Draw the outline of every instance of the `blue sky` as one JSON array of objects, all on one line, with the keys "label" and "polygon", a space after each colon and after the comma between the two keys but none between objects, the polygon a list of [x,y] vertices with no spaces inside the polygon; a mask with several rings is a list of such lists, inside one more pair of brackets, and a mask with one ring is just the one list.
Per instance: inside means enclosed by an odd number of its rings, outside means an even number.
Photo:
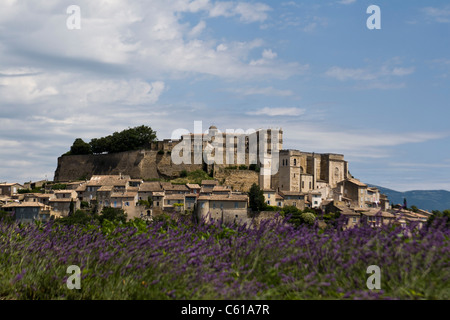
[{"label": "blue sky", "polygon": [[[144,123],[157,131],[158,139],[170,138],[174,129],[183,128],[193,131],[194,121],[203,121],[204,131],[212,124],[222,129],[283,128],[285,148],[314,152],[342,153],[350,163],[350,173],[363,181],[402,191],[417,189],[450,189],[450,110],[450,4],[446,1],[390,0],[268,1],[157,0],[49,1],[39,3],[35,1],[5,0],[0,3],[0,181],[21,182],[53,178],[58,156],[66,152],[77,137],[86,141]],[[381,8],[381,30],[369,30],[366,25],[368,7],[373,4]],[[70,15],[66,11],[70,5],[78,5],[81,11],[81,29],[68,30],[66,22]]]}]

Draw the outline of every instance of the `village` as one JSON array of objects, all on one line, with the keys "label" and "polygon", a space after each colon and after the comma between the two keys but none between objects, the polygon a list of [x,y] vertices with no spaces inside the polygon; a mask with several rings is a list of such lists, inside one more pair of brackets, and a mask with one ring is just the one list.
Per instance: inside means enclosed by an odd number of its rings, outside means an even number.
[{"label": "village", "polygon": [[[258,158],[257,164],[260,169],[256,183],[262,191],[266,205],[276,209],[268,212],[253,212],[249,206],[249,190],[225,184],[214,177],[197,183],[173,183],[169,181],[148,181],[125,173],[102,175],[95,174],[83,180],[50,182],[46,181],[23,183],[0,183],[0,210],[12,213],[18,222],[44,221],[66,217],[80,209],[90,208],[100,215],[104,207],[122,208],[129,219],[139,218],[149,220],[165,213],[191,215],[199,219],[205,218],[230,222],[250,224],[255,217],[273,217],[281,208],[294,207],[300,210],[311,209],[323,213],[338,212],[347,218],[347,227],[352,227],[367,222],[374,226],[386,225],[395,221],[403,226],[413,222],[421,226],[426,222],[431,213],[420,209],[414,212],[403,206],[393,206],[385,195],[381,194],[377,188],[368,185],[353,177],[349,171],[349,166],[343,155],[335,154],[320,154],[282,148],[282,129],[278,130],[275,141],[273,137],[273,130],[255,131],[256,138],[259,148],[264,149],[264,156]],[[192,142],[185,135],[180,140],[164,141],[152,144],[163,150],[173,150],[184,142]],[[235,160],[218,166],[213,163],[206,166],[206,171],[223,168],[241,171],[231,165],[240,164]],[[249,145],[253,139],[246,138],[244,164],[251,164],[251,157]],[[216,127],[210,126],[207,137],[219,135]],[[225,136],[223,141],[239,141],[220,133]],[[215,152],[208,154],[214,156],[222,149],[216,145]],[[211,149],[211,145],[204,143],[202,150]],[[240,149],[236,144],[232,150]]]}]

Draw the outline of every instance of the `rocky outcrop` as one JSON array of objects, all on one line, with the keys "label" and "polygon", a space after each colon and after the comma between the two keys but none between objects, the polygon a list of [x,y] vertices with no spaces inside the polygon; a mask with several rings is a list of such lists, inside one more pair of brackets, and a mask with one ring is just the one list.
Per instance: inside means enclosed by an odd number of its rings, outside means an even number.
[{"label": "rocky outcrop", "polygon": [[167,152],[160,155],[158,151],[150,150],[140,150],[109,154],[93,155],[66,155],[58,158],[58,164],[54,178],[55,182],[63,182],[88,179],[93,175],[117,175],[122,174],[131,176],[131,178],[154,179],[168,179],[178,177],[183,170],[191,171],[195,170],[202,169],[202,165],[174,165],[171,160],[171,155]]}]

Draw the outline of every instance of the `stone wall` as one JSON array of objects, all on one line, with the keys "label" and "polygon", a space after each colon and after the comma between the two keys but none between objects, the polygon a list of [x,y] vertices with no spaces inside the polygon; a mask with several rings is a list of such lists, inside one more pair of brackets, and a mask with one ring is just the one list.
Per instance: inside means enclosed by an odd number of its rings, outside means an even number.
[{"label": "stone wall", "polygon": [[111,154],[91,155],[80,155],[62,156],[58,158],[58,165],[55,172],[54,181],[59,182],[64,182],[88,179],[93,175],[117,175],[122,174],[131,176],[131,178],[154,179],[165,179],[178,177],[183,170],[192,171],[202,169],[202,165],[174,165],[171,160],[171,155],[167,152],[160,154],[155,150],[141,150],[139,151],[131,151]]},{"label": "stone wall", "polygon": [[214,173],[214,178],[219,181],[222,185],[231,186],[233,191],[237,190],[243,192],[248,192],[250,189],[252,184],[254,183],[258,184],[259,173],[251,170],[238,170],[226,169],[222,167],[218,169],[216,166]]}]

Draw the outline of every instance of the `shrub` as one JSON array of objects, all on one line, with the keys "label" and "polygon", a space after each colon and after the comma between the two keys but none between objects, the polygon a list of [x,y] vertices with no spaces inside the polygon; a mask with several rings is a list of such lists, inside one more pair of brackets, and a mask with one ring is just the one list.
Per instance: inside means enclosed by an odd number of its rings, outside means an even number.
[{"label": "shrub", "polygon": [[239,168],[241,170],[248,170],[248,167],[245,165],[240,165]]},{"label": "shrub", "polygon": [[157,154],[160,155],[164,155],[164,150],[159,150]]},{"label": "shrub", "polygon": [[315,221],[315,215],[313,213],[309,212],[303,212],[300,216],[304,223],[305,223],[309,225],[313,225]]}]

